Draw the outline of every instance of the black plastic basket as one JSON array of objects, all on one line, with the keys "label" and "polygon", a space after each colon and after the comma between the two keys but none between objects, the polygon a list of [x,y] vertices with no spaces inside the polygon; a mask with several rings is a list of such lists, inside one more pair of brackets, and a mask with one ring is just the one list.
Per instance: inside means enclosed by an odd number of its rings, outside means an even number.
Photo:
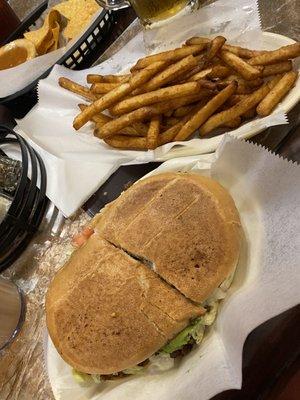
[{"label": "black plastic basket", "polygon": [[[56,63],[66,66],[68,68],[78,70],[90,67],[99,57],[105,50],[107,46],[106,38],[114,24],[114,13],[110,10],[103,10],[86,32],[82,36],[79,41],[72,46]],[[48,76],[52,68],[51,67],[30,84],[23,89],[9,96],[0,99],[0,103],[10,108],[16,118],[22,118],[32,107],[37,102],[37,93],[36,89],[38,81]],[[3,44],[5,44],[22,37],[24,33],[32,29],[36,25],[36,21],[40,18],[42,13],[47,9],[47,1],[45,1],[30,14],[15,31],[7,38]]]},{"label": "black plastic basket", "polygon": [[[0,150],[1,154],[5,154],[1,149],[1,145],[5,145],[11,143],[19,145],[22,157],[22,166],[21,175],[13,197],[9,196],[11,201],[10,206],[3,220],[0,224],[0,272],[9,267],[19,256],[26,247],[37,230],[43,218],[48,202],[46,195],[46,172],[44,164],[40,156],[24,139],[11,129],[4,125],[0,125]],[[27,177],[30,170],[30,179]]]}]

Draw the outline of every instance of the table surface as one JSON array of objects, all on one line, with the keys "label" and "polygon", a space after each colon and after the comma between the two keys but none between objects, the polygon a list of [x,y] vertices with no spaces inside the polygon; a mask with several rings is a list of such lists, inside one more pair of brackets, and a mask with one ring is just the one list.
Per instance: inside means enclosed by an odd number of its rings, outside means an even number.
[{"label": "table surface", "polygon": [[[51,400],[53,397],[45,371],[43,348],[45,331],[44,308],[44,295],[47,287],[61,261],[61,255],[72,237],[89,219],[88,215],[93,215],[107,203],[117,197],[124,188],[157,166],[157,163],[143,165],[123,167],[113,174],[84,207],[87,212],[81,211],[71,219],[65,221],[54,207],[50,207],[39,233],[18,262],[3,275],[15,281],[22,289],[26,296],[27,313],[24,325],[16,340],[0,354],[0,400]],[[299,368],[300,364],[300,307],[295,307],[261,325],[250,334],[245,343],[243,355],[243,381],[242,390],[231,390],[215,396],[213,400],[256,400],[260,399],[277,400],[295,400],[299,398],[300,388]],[[300,163],[300,105],[298,104],[289,114],[289,125],[270,128],[250,140],[260,144],[282,156]],[[300,40],[299,25],[300,1],[263,0],[259,2],[263,29],[282,34]],[[134,20],[135,16],[131,8],[117,13],[115,31],[120,32]],[[0,122],[9,118],[0,111]]]}]

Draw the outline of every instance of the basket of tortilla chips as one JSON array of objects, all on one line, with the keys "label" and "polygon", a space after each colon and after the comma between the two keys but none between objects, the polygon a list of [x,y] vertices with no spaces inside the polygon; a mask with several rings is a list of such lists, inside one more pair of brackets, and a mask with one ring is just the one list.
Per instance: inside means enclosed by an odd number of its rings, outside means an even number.
[{"label": "basket of tortilla chips", "polygon": [[[41,74],[28,85],[20,90],[8,96],[0,98],[0,103],[8,105],[14,100],[13,107],[17,98],[25,94],[32,97],[31,106],[36,100],[35,90],[38,80],[48,75],[54,63],[63,65],[71,69],[81,69],[88,68],[106,48],[105,39],[114,23],[112,10],[103,10],[94,0],[58,0],[44,2],[19,26],[15,32],[6,39],[0,50],[0,74],[35,58],[39,58],[60,49],[65,50],[60,57]],[[24,105],[24,99],[20,102]]]}]

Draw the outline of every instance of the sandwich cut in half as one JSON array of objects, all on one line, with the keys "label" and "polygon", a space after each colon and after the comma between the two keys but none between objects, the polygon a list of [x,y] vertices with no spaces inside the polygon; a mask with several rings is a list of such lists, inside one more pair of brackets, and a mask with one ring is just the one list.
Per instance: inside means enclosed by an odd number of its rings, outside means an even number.
[{"label": "sandwich cut in half", "polygon": [[139,372],[154,365],[160,369],[167,369],[173,365],[173,359],[184,354],[202,340],[206,325],[211,325],[216,315],[218,302],[223,297],[230,284],[238,261],[241,242],[241,226],[238,212],[230,195],[220,184],[209,178],[194,174],[178,173],[167,173],[140,180],[103,209],[93,222],[92,234],[82,246],[73,253],[70,259],[56,275],[49,288],[46,298],[46,317],[49,334],[58,352],[67,363],[75,369],[77,378],[110,379]]}]

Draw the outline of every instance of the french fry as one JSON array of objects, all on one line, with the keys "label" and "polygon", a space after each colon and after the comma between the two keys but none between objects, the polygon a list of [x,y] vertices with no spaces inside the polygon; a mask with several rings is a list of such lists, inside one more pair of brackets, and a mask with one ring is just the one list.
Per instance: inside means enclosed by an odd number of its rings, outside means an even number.
[{"label": "french fry", "polygon": [[121,149],[140,150],[147,150],[147,138],[141,137],[130,137],[122,135],[116,135],[112,137],[103,139],[105,142],[112,147]]},{"label": "french fry", "polygon": [[112,136],[118,132],[121,132],[125,127],[129,126],[133,123],[148,119],[156,115],[159,115],[158,107],[152,106],[147,107],[143,107],[121,116],[111,121],[104,125],[101,129],[101,134],[104,138]]},{"label": "french fry", "polygon": [[209,45],[211,41],[211,39],[204,37],[193,37],[189,39],[184,43],[189,46],[194,45],[199,45],[203,44],[205,45]]},{"label": "french fry", "polygon": [[166,124],[169,127],[176,125],[179,121],[179,119],[175,117],[171,116],[172,117],[168,117],[164,119],[165,126]]},{"label": "french fry", "polygon": [[176,136],[174,140],[176,141],[185,140],[201,126],[221,105],[225,103],[228,98],[235,93],[238,84],[234,81],[214,97],[202,108],[184,125]]},{"label": "french fry", "polygon": [[232,74],[232,69],[228,67],[220,65],[216,65],[212,67],[211,71],[208,75],[209,78],[225,78]]},{"label": "french fry", "polygon": [[194,110],[194,107],[193,110],[180,121],[175,125],[171,127],[162,133],[159,137],[159,145],[162,145],[170,142],[174,140],[174,138],[178,133],[182,127],[191,117]]},{"label": "french fry", "polygon": [[88,74],[87,77],[87,83],[91,84],[96,83],[123,83],[128,81],[130,77],[130,74],[122,75],[104,75],[92,74]]},{"label": "french fry", "polygon": [[173,110],[169,110],[165,112],[164,111],[164,116],[167,117],[171,117],[173,113]]},{"label": "french fry", "polygon": [[83,86],[70,80],[70,79],[64,77],[60,77],[58,82],[61,87],[81,96],[82,97],[88,100],[93,101],[97,99],[97,98],[94,94],[90,92],[89,88]]},{"label": "french fry", "polygon": [[[113,118],[107,115],[102,113],[99,113],[95,115],[90,119],[94,122],[100,125],[102,124],[103,125],[112,120]],[[87,105],[83,104],[78,104],[79,109],[82,111],[86,109],[87,107]]]},{"label": "french fry", "polygon": [[231,106],[232,106],[238,103],[242,100],[246,98],[248,96],[244,94],[236,94],[234,95],[233,95],[227,100],[225,104],[230,107]]},{"label": "french fry", "polygon": [[102,83],[96,83],[92,84],[91,89],[92,93],[99,94],[104,94],[109,92],[119,86],[120,86],[120,83],[104,83],[100,82]]},{"label": "french fry", "polygon": [[242,117],[246,119],[250,119],[255,117],[257,113],[256,112],[256,107],[254,107],[244,113],[243,115],[242,113]]},{"label": "french fry", "polygon": [[202,71],[204,66],[204,62],[202,62],[200,63],[190,71],[186,72],[188,73],[180,74],[174,82],[180,82],[182,83],[187,81],[191,81],[191,79],[190,78],[196,74]]},{"label": "french fry", "polygon": [[[148,131],[148,128],[142,123],[136,123],[131,126],[125,127],[120,134],[131,136],[146,136]],[[94,131],[94,135],[100,138],[102,138],[101,134],[101,130],[102,126],[109,122],[113,120],[113,118],[105,114],[101,113],[97,114],[92,117],[92,121],[96,123],[96,127]],[[87,106],[84,104],[80,104],[78,105],[81,111],[83,111]]]},{"label": "french fry", "polygon": [[103,77],[102,75],[94,74],[88,74],[86,79],[88,84],[90,84],[104,82]]},{"label": "french fry", "polygon": [[237,72],[246,80],[252,80],[257,78],[260,77],[261,73],[258,69],[250,65],[242,59],[231,52],[222,50],[219,54],[219,57],[228,65]]},{"label": "french fry", "polygon": [[[133,136],[141,136],[139,137],[147,136],[148,128],[145,124],[141,123],[136,123],[131,126],[130,126],[123,128],[121,133],[120,134],[124,135]],[[102,126],[109,122],[113,120],[113,118],[105,114],[101,113],[97,114],[92,117],[92,121],[96,123],[96,127],[94,131],[94,135],[100,138],[102,138],[101,131]],[[87,105],[79,105],[80,109],[83,110],[86,106]]]},{"label": "french fry", "polygon": [[152,91],[161,87],[172,81],[174,77],[181,73],[189,71],[197,65],[197,62],[193,55],[190,55],[186,57],[171,65],[158,74],[154,76],[151,80],[144,85],[141,90],[143,92]]},{"label": "french fry", "polygon": [[104,137],[108,137],[113,135],[123,130],[124,127],[129,126],[137,122],[150,119],[154,116],[162,114],[169,110],[173,110],[177,108],[194,102],[203,99],[211,94],[211,91],[203,89],[198,95],[189,96],[185,96],[181,98],[176,98],[172,100],[164,102],[158,103],[154,105],[140,108],[129,113],[121,116],[111,121],[102,127],[101,132]]},{"label": "french fry", "polygon": [[268,65],[291,59],[300,56],[300,42],[298,42],[293,44],[285,46],[273,51],[268,51],[261,55],[259,55],[250,59],[249,62],[250,65]]},{"label": "french fry", "polygon": [[232,129],[235,129],[239,127],[241,123],[241,117],[237,117],[231,120],[226,122],[223,126],[224,127]]},{"label": "french fry", "polygon": [[185,116],[190,113],[193,107],[192,105],[187,105],[189,106],[182,106],[176,109],[173,114],[175,116],[173,117],[179,118]]},{"label": "french fry", "polygon": [[267,95],[258,105],[256,111],[259,116],[268,116],[280,101],[290,90],[294,85],[298,75],[295,71],[291,71],[286,73]]},{"label": "french fry", "polygon": [[193,55],[198,54],[206,47],[206,45],[200,44],[201,45],[189,46],[175,49],[148,56],[139,60],[134,67],[131,68],[131,72],[140,69],[144,68],[148,66],[154,62],[161,61],[170,62],[174,62],[179,60],[189,55]]},{"label": "french fry", "polygon": [[[222,46],[224,50],[229,51],[234,54],[242,58],[244,58],[248,59],[265,53],[265,51],[250,50],[248,49],[237,46],[228,45],[228,44]],[[193,37],[186,41],[186,45],[209,44],[212,40],[207,38],[201,37]]]},{"label": "french fry", "polygon": [[[130,74],[126,74],[122,75],[98,75],[102,77],[102,81],[100,82],[109,83],[123,83],[128,82],[130,78]],[[90,82],[93,83],[97,83],[95,82]]]},{"label": "french fry", "polygon": [[262,85],[264,82],[262,78],[257,78],[255,79],[246,81],[245,83],[247,84],[249,88],[256,88]]},{"label": "french fry", "polygon": [[279,80],[275,77],[274,79],[266,83],[261,87],[241,101],[232,107],[226,110],[214,115],[210,117],[200,129],[200,135],[203,136],[209,133],[214,129],[225,124],[229,121],[238,117],[242,115],[252,108],[256,106],[269,92],[276,84]]},{"label": "french fry", "polygon": [[251,88],[248,84],[248,81],[246,81],[237,75],[232,75],[223,80],[217,82],[217,87],[220,89],[222,89],[227,86],[230,82],[235,81],[238,83],[238,88],[237,86],[236,94],[242,95],[244,94],[248,94],[252,93],[255,89]]},{"label": "french fry", "polygon": [[183,96],[197,94],[200,90],[201,84],[197,82],[191,82],[187,83],[171,86],[153,91],[151,92],[138,95],[129,98],[122,101],[110,109],[113,115],[120,115],[145,106]]},{"label": "french fry", "polygon": [[137,122],[132,124],[132,128],[137,132],[138,132],[140,136],[147,136],[148,130],[148,126],[145,124],[141,122]]},{"label": "french fry", "polygon": [[213,59],[221,49],[226,41],[226,39],[222,36],[216,36],[209,44],[208,51],[206,57],[206,61],[209,61]]},{"label": "french fry", "polygon": [[283,73],[287,72],[292,70],[293,65],[291,60],[287,60],[289,61],[278,62],[280,63],[263,66],[262,69],[262,77],[266,77]]},{"label": "french fry", "polygon": [[200,79],[209,78],[225,78],[232,74],[232,69],[229,68],[225,66],[218,65],[207,68],[208,69],[202,70],[189,78],[188,77],[188,81],[196,81]]},{"label": "french fry", "polygon": [[153,64],[148,68],[143,69],[145,70],[140,71],[130,78],[129,82],[122,83],[117,87],[106,94],[96,101],[74,118],[73,127],[77,130],[86,124],[92,117],[94,115],[109,108],[125,97],[140,85],[144,84],[148,80],[157,73],[160,69],[165,67],[166,64],[163,62],[158,62]]},{"label": "french fry", "polygon": [[224,50],[228,51],[242,58],[250,59],[251,58],[255,56],[264,54],[266,52],[264,51],[252,50],[245,48],[240,47],[238,46],[234,46],[226,44],[226,45],[223,46]]},{"label": "french fry", "polygon": [[147,145],[148,149],[155,149],[158,145],[158,137],[160,130],[160,117],[158,116],[156,116],[151,119],[147,136]]},{"label": "french fry", "polygon": [[138,88],[139,88],[150,79],[162,70],[166,68],[168,64],[167,62],[163,61],[157,61],[146,67],[142,70],[130,76],[129,83],[133,91],[134,90]]},{"label": "french fry", "polygon": [[[198,80],[210,77],[210,73],[211,73],[213,68],[205,68],[207,69],[202,69],[194,74],[185,78],[188,81],[198,81]],[[193,70],[192,72],[194,72]]]},{"label": "french fry", "polygon": [[96,114],[108,108],[124,97],[129,94],[132,89],[129,83],[124,83],[119,86],[103,96],[90,105],[74,118],[73,127],[77,130],[83,126]]}]

